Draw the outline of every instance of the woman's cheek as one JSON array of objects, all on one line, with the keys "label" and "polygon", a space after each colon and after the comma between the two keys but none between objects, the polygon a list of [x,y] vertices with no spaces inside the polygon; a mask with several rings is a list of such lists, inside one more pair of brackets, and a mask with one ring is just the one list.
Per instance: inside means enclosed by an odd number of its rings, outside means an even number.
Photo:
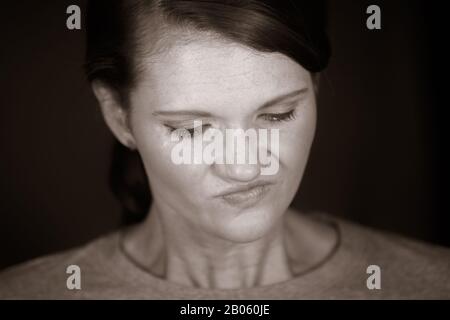
[{"label": "woman's cheek", "polygon": [[292,130],[280,130],[280,145],[279,150],[280,170],[285,169],[291,170],[296,166],[300,165],[302,161],[301,160],[304,153],[304,137],[302,137],[302,130],[296,129]]},{"label": "woman's cheek", "polygon": [[177,142],[171,140],[169,131],[164,128],[161,130],[151,130],[143,127],[140,131],[136,130],[136,138],[137,146],[142,158],[144,165],[151,180],[155,178],[154,182],[158,181],[168,185],[174,190],[193,190],[198,183],[198,179],[204,175],[201,173],[204,165],[177,164],[173,159],[173,152]]},{"label": "woman's cheek", "polygon": [[162,129],[166,128],[156,128],[157,124],[144,124],[136,121],[133,128],[133,132],[136,143],[137,149],[141,156],[143,162],[148,174],[165,175],[169,173],[173,170],[173,165],[170,157],[172,146],[169,135]]}]

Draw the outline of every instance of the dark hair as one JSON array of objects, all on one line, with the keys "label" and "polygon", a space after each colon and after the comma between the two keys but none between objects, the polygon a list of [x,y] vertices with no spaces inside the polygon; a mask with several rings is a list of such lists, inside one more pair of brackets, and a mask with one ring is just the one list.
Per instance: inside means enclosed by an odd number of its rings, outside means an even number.
[{"label": "dark hair", "polygon": [[[168,28],[181,28],[213,34],[227,40],[239,43],[262,52],[279,52],[291,58],[312,73],[320,72],[327,66],[331,50],[325,30],[325,1],[271,0],[224,0],[220,1],[206,0],[91,0],[88,5],[87,20],[87,47],[85,69],[89,81],[99,80],[115,90],[123,106],[128,108],[128,92],[135,84],[138,78],[140,69],[139,55],[143,54],[139,42],[150,26],[161,33]],[[123,206],[125,223],[137,222],[143,219],[147,213],[151,197],[148,182],[138,153],[129,150],[116,142],[113,153],[110,180],[112,190]],[[160,39],[165,34],[159,34]]]}]

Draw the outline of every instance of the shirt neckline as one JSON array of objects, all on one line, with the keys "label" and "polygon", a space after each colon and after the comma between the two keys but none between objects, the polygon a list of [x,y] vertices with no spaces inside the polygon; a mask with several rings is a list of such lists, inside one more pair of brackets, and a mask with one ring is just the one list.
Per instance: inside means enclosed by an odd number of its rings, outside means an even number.
[{"label": "shirt neckline", "polygon": [[336,243],[330,251],[321,261],[299,273],[290,279],[284,281],[271,284],[246,288],[228,289],[216,289],[193,287],[180,284],[160,278],[151,273],[134,259],[125,249],[123,244],[123,240],[126,228],[120,229],[116,234],[115,244],[117,256],[116,257],[115,268],[121,270],[120,274],[127,277],[127,281],[134,281],[140,285],[148,286],[148,288],[167,293],[172,296],[187,297],[191,296],[204,297],[234,297],[254,295],[256,296],[260,294],[268,295],[272,292],[279,292],[288,288],[294,286],[296,291],[302,291],[301,287],[305,287],[305,294],[311,295],[311,290],[321,290],[331,284],[321,282],[327,276],[321,276],[333,273],[334,266],[338,263],[343,241],[342,224],[336,219],[320,214],[319,219],[323,222],[328,224],[335,230],[336,238]]}]

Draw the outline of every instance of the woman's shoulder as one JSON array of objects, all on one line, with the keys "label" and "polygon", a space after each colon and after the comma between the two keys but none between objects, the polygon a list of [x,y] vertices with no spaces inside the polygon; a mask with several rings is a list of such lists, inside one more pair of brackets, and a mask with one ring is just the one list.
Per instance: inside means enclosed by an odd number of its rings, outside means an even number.
[{"label": "woman's shoulder", "polygon": [[83,275],[83,283],[85,283],[85,274],[89,274],[89,278],[96,279],[102,279],[102,272],[106,275],[105,267],[110,257],[114,256],[118,234],[117,230],[98,237],[82,245],[63,251],[42,256],[10,267],[0,272],[0,299],[42,299],[53,298],[57,299],[66,298],[79,298],[77,277]]},{"label": "woman's shoulder", "polygon": [[348,261],[344,265],[348,274],[356,273],[361,274],[361,268],[368,272],[359,280],[363,281],[374,269],[368,268],[373,265],[380,272],[381,284],[380,297],[403,298],[413,297],[418,298],[450,298],[450,252],[449,248],[415,239],[391,232],[367,226],[324,213],[313,214],[319,219],[333,223],[338,226],[340,234],[340,257]]},{"label": "woman's shoulder", "polygon": [[[431,264],[437,266],[447,267],[449,272],[450,254],[450,248],[402,235],[394,232],[372,227],[325,212],[318,211],[302,212],[298,210],[289,208],[289,226],[298,230],[301,225],[305,228],[318,230],[327,228],[328,230],[334,229],[337,236],[328,238],[336,238],[338,249],[346,251],[348,254],[370,256],[376,259],[407,262],[412,265],[417,264]],[[322,238],[330,232],[317,232]]]},{"label": "woman's shoulder", "polygon": [[450,258],[450,248],[406,236],[402,234],[367,226],[356,222],[336,217],[331,218],[338,224],[342,233],[343,244],[347,246],[350,250],[354,250],[358,251],[363,250],[367,253],[370,253],[374,258],[391,261],[397,260],[412,266],[420,264],[432,265],[436,267],[440,266],[449,268]]}]

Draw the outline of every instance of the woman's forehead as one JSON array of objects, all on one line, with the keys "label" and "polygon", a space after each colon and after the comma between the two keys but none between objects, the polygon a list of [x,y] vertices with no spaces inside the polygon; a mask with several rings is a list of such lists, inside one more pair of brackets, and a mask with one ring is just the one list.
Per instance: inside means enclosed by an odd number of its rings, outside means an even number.
[{"label": "woman's forehead", "polygon": [[143,60],[141,80],[136,91],[141,95],[151,95],[152,102],[156,100],[159,107],[180,109],[184,106],[200,106],[206,102],[210,104],[209,109],[213,105],[219,106],[239,102],[240,106],[262,103],[278,95],[310,86],[311,80],[309,72],[287,56],[277,53],[263,53],[235,43],[215,40],[203,40],[173,45],[162,53]]}]

